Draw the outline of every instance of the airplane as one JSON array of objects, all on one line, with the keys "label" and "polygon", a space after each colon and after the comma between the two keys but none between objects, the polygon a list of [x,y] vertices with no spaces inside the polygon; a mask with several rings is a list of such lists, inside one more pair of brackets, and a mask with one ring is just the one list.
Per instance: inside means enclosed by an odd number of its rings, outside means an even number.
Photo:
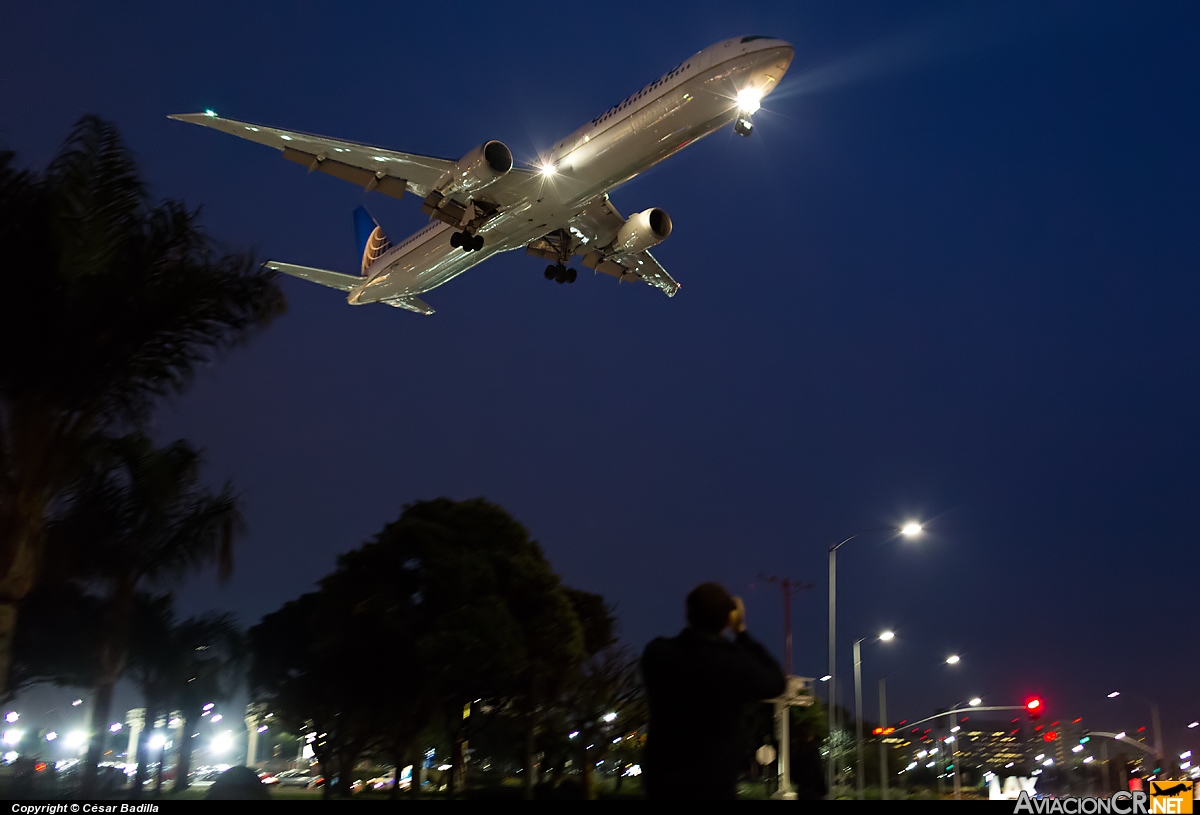
[{"label": "airplane", "polygon": [[560,284],[576,281],[577,271],[569,265],[577,255],[583,267],[626,281],[642,281],[673,297],[681,286],[648,251],[670,235],[673,221],[663,209],[649,208],[625,219],[609,202],[609,192],[692,143],[732,123],[737,134],[749,137],[761,100],[777,86],[790,65],[795,50],[785,41],[763,36],[746,36],[722,41],[700,51],[591,120],[541,155],[536,166],[517,167],[510,149],[499,140],[488,140],[457,161],[401,152],[349,141],[223,118],[211,110],[168,118],[205,126],[280,150],[286,159],[400,200],[410,191],[423,198],[422,212],[430,216],[430,224],[395,245],[362,206],[353,214],[362,266],[355,275],[274,261],[264,263],[266,268],[346,292],[349,305],[380,303],[427,315],[434,310],[419,297],[470,269],[492,255],[524,247],[527,253],[551,261],[543,276]]}]

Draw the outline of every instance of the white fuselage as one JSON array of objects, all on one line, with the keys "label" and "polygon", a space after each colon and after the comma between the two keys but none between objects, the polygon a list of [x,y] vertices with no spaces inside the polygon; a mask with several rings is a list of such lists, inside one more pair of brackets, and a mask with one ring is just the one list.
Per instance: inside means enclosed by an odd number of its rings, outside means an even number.
[{"label": "white fuselage", "polygon": [[436,220],[386,252],[367,269],[363,283],[349,293],[350,304],[367,304],[391,298],[418,295],[437,287],[497,253],[519,248],[566,225],[592,202],[693,142],[733,122],[739,114],[738,94],[748,91],[761,98],[775,88],[790,64],[794,48],[779,39],[739,38],[712,45],[578,129],[539,158],[542,166],[554,168],[552,172],[530,176],[515,187],[505,187],[506,198],[516,194],[513,204],[505,206],[478,230],[484,241],[483,250],[466,252],[449,244],[456,228]]}]

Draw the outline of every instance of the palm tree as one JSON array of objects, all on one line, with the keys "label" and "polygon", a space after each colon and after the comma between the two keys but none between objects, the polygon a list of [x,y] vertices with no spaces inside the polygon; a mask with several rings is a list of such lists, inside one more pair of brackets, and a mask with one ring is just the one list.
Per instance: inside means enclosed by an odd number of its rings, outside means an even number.
[{"label": "palm tree", "polygon": [[[184,720],[181,732],[186,733],[200,712],[205,699],[216,699],[223,695],[221,687],[214,687],[214,679],[219,680],[239,654],[240,633],[232,616],[211,614],[176,621],[170,595],[154,598],[142,595],[137,603],[130,649],[129,675],[142,692],[145,703],[145,726],[138,744],[137,767],[132,798],[140,797],[150,762],[149,743],[159,714],[169,719],[172,710],[180,710]],[[191,741],[184,737],[178,746],[177,775],[185,785],[190,763]]]},{"label": "palm tree", "polygon": [[0,693],[7,687],[19,603],[35,587],[46,564],[46,530],[54,511],[95,448],[96,434],[122,432],[145,419],[156,400],[183,391],[196,367],[220,351],[244,341],[284,310],[284,302],[275,275],[258,268],[249,254],[220,251],[199,225],[198,212],[173,201],[157,203],[149,198],[132,157],[113,126],[91,115],[81,119],[50,166],[41,173],[17,168],[13,153],[0,151],[0,349],[0,520]]},{"label": "palm tree", "polygon": [[104,601],[99,670],[93,710],[92,731],[84,777],[84,793],[87,798],[103,751],[114,687],[127,668],[134,604],[138,591],[177,578],[216,561],[222,578],[232,570],[232,538],[241,521],[238,505],[228,484],[216,495],[198,486],[200,455],[182,440],[157,450],[146,436],[135,434],[106,442],[101,465],[75,492],[70,508],[54,528],[56,544],[75,561],[75,569],[103,592]]}]

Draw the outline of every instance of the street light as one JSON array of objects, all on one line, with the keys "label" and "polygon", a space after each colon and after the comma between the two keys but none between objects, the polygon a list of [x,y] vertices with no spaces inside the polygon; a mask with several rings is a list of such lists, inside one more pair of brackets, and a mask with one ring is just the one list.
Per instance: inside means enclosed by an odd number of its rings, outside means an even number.
[{"label": "street light", "polygon": [[982,703],[982,698],[976,697],[969,700],[968,705],[973,707],[978,706]]},{"label": "street light", "polygon": [[[863,800],[865,788],[863,748],[864,742],[862,708],[861,666],[861,651],[860,647],[865,638],[861,638],[853,642],[853,660],[854,668],[857,760],[856,765],[857,794],[859,800]],[[894,632],[889,630],[882,632],[875,641],[888,642],[894,639]]]},{"label": "street light", "polygon": [[953,665],[957,664],[960,660],[960,656],[955,654],[949,656],[945,659],[946,664]]},{"label": "street light", "polygon": [[830,752],[827,767],[827,787],[829,796],[834,798],[834,744],[836,692],[836,560],[837,550],[850,541],[862,535],[880,531],[890,531],[910,538],[919,536],[923,530],[921,523],[909,522],[898,530],[892,526],[869,529],[854,534],[829,547],[828,586],[829,607],[828,622],[829,626],[828,641],[830,686],[829,691],[828,730],[830,737]]},{"label": "street light", "polygon": [[[1152,701],[1132,693],[1128,695],[1150,706],[1155,743],[1155,751],[1157,758],[1161,761],[1164,755],[1159,708],[1156,702]],[[1106,696],[1111,699],[1116,698],[1121,695],[1121,691],[1113,691]]]}]

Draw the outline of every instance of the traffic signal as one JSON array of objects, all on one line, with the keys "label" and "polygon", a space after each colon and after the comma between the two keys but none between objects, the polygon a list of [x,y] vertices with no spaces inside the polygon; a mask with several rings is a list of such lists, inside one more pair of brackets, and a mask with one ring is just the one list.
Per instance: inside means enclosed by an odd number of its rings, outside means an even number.
[{"label": "traffic signal", "polygon": [[1035,720],[1039,718],[1042,710],[1042,701],[1038,698],[1032,698],[1026,702],[1026,708],[1031,720]]}]

